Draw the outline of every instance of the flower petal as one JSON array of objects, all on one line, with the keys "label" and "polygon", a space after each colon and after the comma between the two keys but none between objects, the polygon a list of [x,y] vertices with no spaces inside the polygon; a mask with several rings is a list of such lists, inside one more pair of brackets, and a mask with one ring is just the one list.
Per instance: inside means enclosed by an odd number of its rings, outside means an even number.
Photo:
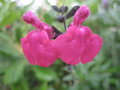
[{"label": "flower petal", "polygon": [[30,64],[36,65],[34,58],[33,60],[32,51],[30,49],[30,45],[26,39],[27,38],[22,38],[21,40],[21,44],[23,51],[24,54],[28,60]]},{"label": "flower petal", "polygon": [[[56,62],[57,57],[55,53],[54,47],[52,41],[50,40],[49,39],[47,34],[46,31],[34,30],[36,31],[32,31],[22,40],[26,39],[26,42],[28,43],[26,43],[22,41],[21,41],[23,48],[24,53],[27,58],[31,64],[37,65],[41,66],[46,67],[50,66],[55,60]],[[26,44],[29,43],[29,45]],[[32,63],[33,62],[35,63]]]},{"label": "flower petal", "polygon": [[96,34],[92,34],[87,40],[86,38],[85,47],[84,45],[85,48],[81,56],[81,61],[84,65],[85,64],[93,60],[96,55],[98,54],[101,49],[102,45],[102,38]]},{"label": "flower petal", "polygon": [[75,65],[81,62],[80,57],[82,53],[83,49],[84,48],[82,48],[84,44],[83,43],[84,39],[84,35],[83,35],[84,33],[76,28],[77,27],[72,26],[70,27],[69,27],[66,33],[59,36],[57,37],[59,38],[56,38],[55,44],[59,54],[59,58],[61,59],[68,64]]}]

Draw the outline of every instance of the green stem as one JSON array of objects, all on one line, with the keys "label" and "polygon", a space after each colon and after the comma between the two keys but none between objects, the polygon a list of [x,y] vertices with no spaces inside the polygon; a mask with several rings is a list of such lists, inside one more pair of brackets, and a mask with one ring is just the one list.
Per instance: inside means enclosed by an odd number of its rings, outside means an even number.
[{"label": "green stem", "polygon": [[66,16],[64,19],[64,23],[63,21],[65,32],[66,30]]}]

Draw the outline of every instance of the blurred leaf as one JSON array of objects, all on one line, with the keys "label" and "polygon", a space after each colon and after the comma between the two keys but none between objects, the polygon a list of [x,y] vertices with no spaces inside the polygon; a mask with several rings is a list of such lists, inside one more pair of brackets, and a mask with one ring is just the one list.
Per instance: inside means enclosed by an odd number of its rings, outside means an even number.
[{"label": "blurred leaf", "polygon": [[5,59],[1,60],[2,58],[1,54],[0,56],[0,74],[4,73],[7,69],[8,68],[11,66],[10,63],[11,65],[10,61],[4,60]]},{"label": "blurred leaf", "polygon": [[33,67],[33,69],[35,72],[36,77],[40,80],[47,81],[51,81],[56,79],[57,77],[56,73],[52,70],[48,68],[41,67],[35,66],[37,67]]},{"label": "blurred leaf", "polygon": [[25,63],[27,62],[23,61],[18,62],[20,63],[15,63],[12,67],[8,68],[8,69],[5,74],[4,79],[4,83],[7,84],[11,84],[15,83],[22,77],[25,67],[26,64]]},{"label": "blurred leaf", "polygon": [[0,0],[0,2],[2,2],[3,4],[4,0]]},{"label": "blurred leaf", "polygon": [[47,13],[45,14],[44,15],[44,19],[46,23],[51,25],[54,19],[51,17],[53,16],[51,16]]},{"label": "blurred leaf", "polygon": [[120,67],[112,67],[108,69],[107,68],[106,72],[116,73],[119,72],[120,68]]},{"label": "blurred leaf", "polygon": [[120,79],[118,78],[111,78],[110,81],[110,83],[114,84],[118,81],[120,81]]},{"label": "blurred leaf", "polygon": [[9,14],[5,16],[2,21],[0,25],[3,26],[8,24],[12,24],[14,20],[15,21],[17,19],[17,15],[16,12],[9,12],[11,13],[7,13]]},{"label": "blurred leaf", "polygon": [[65,81],[69,81],[73,80],[73,75],[70,74],[63,77],[64,82]]},{"label": "blurred leaf", "polygon": [[97,12],[99,4],[99,0],[95,0],[91,1],[91,4],[89,4],[91,11],[92,14],[95,14]]},{"label": "blurred leaf", "polygon": [[6,4],[5,2],[0,9],[0,22],[1,24],[2,20],[6,14],[7,15],[9,13],[8,10],[11,2],[9,1],[11,0],[8,0]]},{"label": "blurred leaf", "polygon": [[21,85],[23,90],[30,90],[29,86],[29,82],[28,84],[26,77],[24,77],[23,80],[20,80]]},{"label": "blurred leaf", "polygon": [[10,90],[30,90],[29,87],[28,82],[27,84],[26,78],[21,78],[23,79],[19,80],[19,83],[17,83],[10,85]]},{"label": "blurred leaf", "polygon": [[47,82],[43,82],[41,86],[40,84],[40,90],[48,90],[48,83]]},{"label": "blurred leaf", "polygon": [[1,43],[3,41],[4,42],[8,42],[12,41],[9,35],[8,35],[4,33],[0,33],[0,37]]},{"label": "blurred leaf", "polygon": [[12,44],[8,44],[10,45],[8,48],[8,45],[0,44],[0,54],[4,56],[9,56],[9,60],[10,58],[11,57],[15,59],[15,58],[19,59],[17,58],[22,56],[20,54]]},{"label": "blurred leaf", "polygon": [[22,89],[21,85],[11,85],[10,89],[11,87],[11,90],[22,90]]}]

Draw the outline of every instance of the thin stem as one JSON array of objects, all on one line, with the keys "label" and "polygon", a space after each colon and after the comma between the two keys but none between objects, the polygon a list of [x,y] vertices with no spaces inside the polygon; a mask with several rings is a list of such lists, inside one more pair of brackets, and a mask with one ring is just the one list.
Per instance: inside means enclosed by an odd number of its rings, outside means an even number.
[{"label": "thin stem", "polygon": [[66,30],[66,16],[64,19],[64,23],[63,21],[65,32]]}]

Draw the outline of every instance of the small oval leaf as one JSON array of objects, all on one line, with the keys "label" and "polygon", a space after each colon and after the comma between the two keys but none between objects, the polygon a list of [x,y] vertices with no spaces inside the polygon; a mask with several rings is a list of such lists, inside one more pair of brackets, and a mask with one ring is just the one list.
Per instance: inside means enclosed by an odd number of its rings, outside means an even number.
[{"label": "small oval leaf", "polygon": [[57,77],[56,73],[51,69],[49,68],[45,68],[36,66],[35,65],[33,69],[34,71],[36,76],[39,80],[46,81],[51,81],[56,79]]}]

